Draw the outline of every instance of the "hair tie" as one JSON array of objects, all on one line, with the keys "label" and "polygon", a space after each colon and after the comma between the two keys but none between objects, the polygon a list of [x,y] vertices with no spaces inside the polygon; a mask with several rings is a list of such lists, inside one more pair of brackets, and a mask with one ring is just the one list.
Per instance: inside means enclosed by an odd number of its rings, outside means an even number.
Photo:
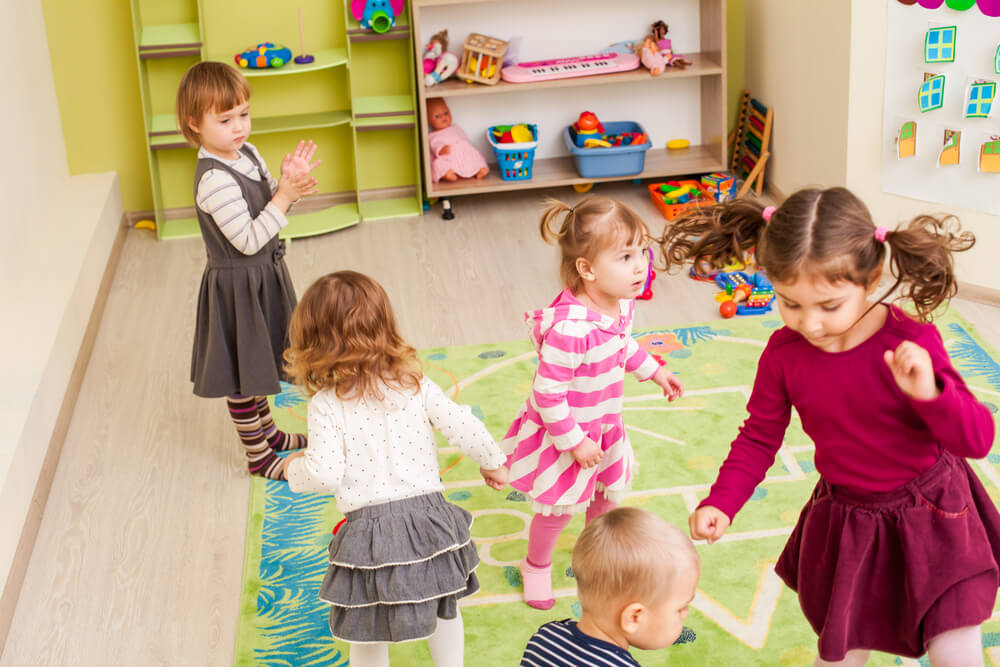
[{"label": "hair tie", "polygon": [[763,219],[767,222],[770,222],[771,219],[776,210],[776,206],[768,206],[763,209],[762,214]]},{"label": "hair tie", "polygon": [[886,243],[887,235],[890,231],[887,227],[881,226],[877,226],[874,232],[874,237],[878,242],[882,243]]}]

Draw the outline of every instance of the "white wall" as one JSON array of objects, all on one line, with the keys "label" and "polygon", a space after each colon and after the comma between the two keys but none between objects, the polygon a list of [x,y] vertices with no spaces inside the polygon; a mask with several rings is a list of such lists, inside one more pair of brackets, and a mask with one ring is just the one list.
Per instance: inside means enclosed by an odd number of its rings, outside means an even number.
[{"label": "white wall", "polygon": [[[18,62],[5,68],[0,105],[0,144],[5,148],[0,175],[0,196],[5,212],[0,217],[0,278],[4,322],[0,334],[0,349],[4,350],[0,398],[0,591],[7,592],[8,577],[58,416],[123,213],[115,173],[69,176],[68,167],[40,0],[15,0],[3,3],[0,38],[8,53],[18,53]],[[5,634],[5,607],[0,612],[0,642]]]},{"label": "white wall", "polygon": [[[848,104],[848,73],[847,60],[851,34],[850,3],[840,0],[745,0],[745,20],[746,84],[752,95],[774,111],[774,126],[771,143],[772,156],[767,165],[766,180],[781,192],[787,195],[802,187],[813,185],[843,185],[845,181]],[[867,0],[872,4],[879,4],[879,0]]]},{"label": "white wall", "polygon": [[[422,46],[431,35],[447,27],[450,41],[449,51],[460,55],[463,40],[472,31],[506,40],[521,36],[520,60],[529,61],[598,53],[611,43],[642,38],[656,19],[666,21],[673,46],[678,53],[699,52],[699,0],[636,0],[611,6],[604,0],[577,0],[572,3],[558,3],[566,10],[561,14],[552,10],[555,3],[532,0],[512,0],[501,7],[482,4],[422,8],[416,37]],[[671,80],[661,76],[660,80],[554,89],[532,92],[447,98],[455,124],[463,128],[477,148],[492,161],[491,150],[484,134],[490,125],[522,122],[538,124],[540,136],[536,156],[542,158],[568,154],[560,131],[575,120],[581,111],[592,110],[603,121],[634,120],[649,133],[654,146],[664,147],[670,138],[686,138],[700,144],[699,82],[694,78]]]},{"label": "white wall", "polygon": [[[972,250],[955,256],[959,281],[969,284],[994,289],[1000,288],[996,270],[997,253],[1000,248],[1000,217],[958,207],[932,203],[884,193],[881,189],[882,177],[883,142],[892,141],[894,137],[884,137],[882,129],[882,103],[885,80],[885,68],[887,27],[887,3],[898,0],[851,0],[852,19],[850,47],[850,107],[848,116],[846,184],[868,204],[876,221],[890,227],[923,212],[945,212],[957,215],[964,226],[975,233],[978,242]],[[984,20],[992,21],[1000,28],[1000,19],[987,19],[974,7],[966,13],[974,12]],[[930,21],[934,13],[915,6],[909,10],[925,13]]]}]

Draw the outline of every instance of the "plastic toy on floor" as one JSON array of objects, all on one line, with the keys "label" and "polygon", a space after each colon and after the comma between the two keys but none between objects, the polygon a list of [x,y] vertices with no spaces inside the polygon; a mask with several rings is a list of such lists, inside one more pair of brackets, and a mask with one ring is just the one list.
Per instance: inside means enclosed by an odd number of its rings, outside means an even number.
[{"label": "plastic toy on floor", "polygon": [[772,285],[762,273],[747,274],[741,271],[721,272],[715,276],[714,282],[725,291],[716,296],[716,300],[721,302],[719,310],[722,317],[729,318],[738,315],[758,315],[770,312],[773,307],[774,293]]},{"label": "plastic toy on floor", "polygon": [[441,180],[456,181],[460,178],[470,178],[483,179],[490,171],[483,156],[472,144],[465,133],[460,127],[453,125],[450,111],[443,98],[429,98],[426,106],[428,123],[431,129],[428,135],[432,179],[435,183]]},{"label": "plastic toy on floor", "polygon": [[424,80],[425,86],[431,87],[450,77],[458,69],[459,63],[458,56],[447,51],[448,45],[448,34],[446,28],[433,35],[426,46],[423,55],[423,70],[425,75]]}]

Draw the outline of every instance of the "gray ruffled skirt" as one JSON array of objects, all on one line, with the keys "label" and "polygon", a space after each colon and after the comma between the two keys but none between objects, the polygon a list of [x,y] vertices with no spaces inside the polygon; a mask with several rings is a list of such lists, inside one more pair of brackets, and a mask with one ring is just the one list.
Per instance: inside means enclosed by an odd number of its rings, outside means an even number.
[{"label": "gray ruffled skirt", "polygon": [[438,619],[456,618],[458,600],[479,591],[479,583],[474,571],[479,563],[478,552],[470,536],[472,517],[467,511],[446,501],[441,493],[436,493],[379,504],[349,512],[329,546],[330,565],[320,589],[320,598],[330,606],[330,629],[334,638],[351,643],[402,642],[428,638],[435,630]]}]

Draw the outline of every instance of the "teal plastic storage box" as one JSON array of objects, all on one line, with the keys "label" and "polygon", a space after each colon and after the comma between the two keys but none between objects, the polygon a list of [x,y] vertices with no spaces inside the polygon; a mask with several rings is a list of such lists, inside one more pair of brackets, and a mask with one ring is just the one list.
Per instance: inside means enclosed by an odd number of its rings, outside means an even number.
[{"label": "teal plastic storage box", "polygon": [[[636,145],[590,148],[582,148],[575,145],[573,127],[566,127],[563,134],[566,145],[574,157],[575,165],[581,177],[596,179],[638,174],[643,171],[645,153],[652,145],[648,137],[644,144]],[[640,124],[629,121],[603,122],[606,136],[631,132],[642,133],[645,132]]]},{"label": "teal plastic storage box", "polygon": [[533,174],[533,161],[538,138],[537,126],[533,124],[527,124],[534,138],[532,142],[514,143],[499,143],[494,139],[493,131],[496,126],[490,126],[487,130],[487,138],[495,154],[497,160],[499,173],[502,180],[530,180]]}]

